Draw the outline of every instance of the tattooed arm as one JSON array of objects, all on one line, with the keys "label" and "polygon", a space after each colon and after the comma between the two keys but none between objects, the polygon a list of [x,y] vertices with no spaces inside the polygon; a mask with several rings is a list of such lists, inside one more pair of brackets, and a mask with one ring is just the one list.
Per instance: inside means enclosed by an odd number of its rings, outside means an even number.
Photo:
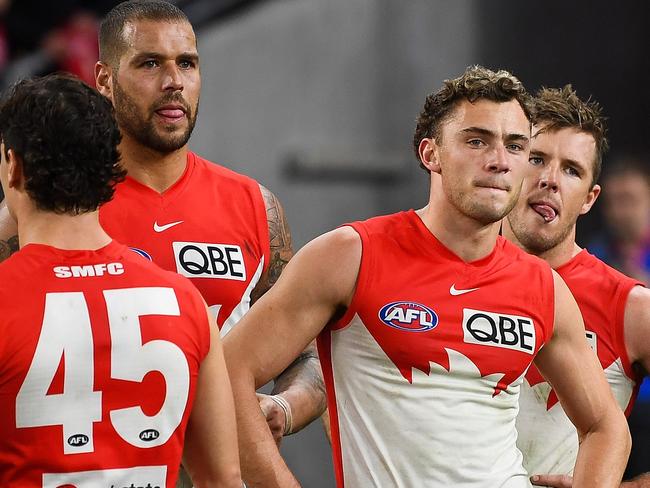
[{"label": "tattooed arm", "polygon": [[[287,434],[296,432],[317,418],[325,411],[326,405],[325,389],[315,343],[313,341],[275,380],[272,395],[282,397],[273,401],[272,396],[257,394],[261,407],[275,440],[279,444],[288,426]],[[285,266],[293,255],[291,235],[282,207],[276,196],[260,184],[266,207],[270,241],[270,261],[268,270],[263,276],[253,292],[252,301],[254,302],[258,299],[275,284]],[[291,414],[290,426],[282,405],[282,399],[286,401]]]},{"label": "tattooed arm", "polygon": [[8,258],[8,257],[19,249],[18,237],[17,232],[17,227],[16,223],[9,213],[4,200],[0,204],[0,262]]}]

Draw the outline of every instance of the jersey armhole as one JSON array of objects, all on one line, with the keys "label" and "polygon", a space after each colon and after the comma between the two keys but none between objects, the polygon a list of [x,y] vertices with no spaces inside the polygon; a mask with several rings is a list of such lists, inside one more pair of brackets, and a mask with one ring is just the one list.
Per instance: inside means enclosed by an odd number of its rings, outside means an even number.
[{"label": "jersey armhole", "polygon": [[345,224],[341,227],[349,226],[358,233],[361,240],[362,247],[360,264],[354,292],[351,302],[343,316],[339,319],[331,324],[328,329],[333,331],[342,329],[348,326],[352,320],[358,309],[357,305],[363,292],[366,288],[369,277],[369,271],[371,259],[369,240],[369,235],[363,223],[357,222]]},{"label": "jersey armhole", "polygon": [[625,310],[630,293],[635,286],[645,286],[638,282],[629,280],[619,286],[617,291],[615,315],[614,320],[615,338],[617,351],[621,360],[625,373],[629,378],[634,380],[638,383],[641,378],[635,373],[628,355],[625,340],[625,331],[624,322]]},{"label": "jersey armhole", "polygon": [[268,219],[266,208],[266,204],[260,186],[256,181],[252,180],[256,188],[252,190],[254,204],[260,250],[262,256],[264,261],[262,272],[262,276],[268,271],[270,264],[270,235]]},{"label": "jersey armhole", "polygon": [[540,349],[545,344],[551,340],[554,334],[555,326],[556,307],[555,290],[555,281],[553,271],[549,266],[547,271],[550,282],[550,289],[551,287],[549,298],[550,304],[548,309],[549,317],[548,324],[549,324],[548,328],[544,328],[544,341]]}]

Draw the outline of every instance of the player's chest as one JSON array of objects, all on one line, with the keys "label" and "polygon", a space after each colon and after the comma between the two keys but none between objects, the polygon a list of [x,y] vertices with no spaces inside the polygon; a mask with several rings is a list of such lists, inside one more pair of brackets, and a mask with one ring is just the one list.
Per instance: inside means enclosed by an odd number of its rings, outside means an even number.
[{"label": "player's chest", "polygon": [[430,361],[448,367],[448,349],[454,350],[469,358],[483,374],[502,373],[510,383],[524,372],[545,340],[545,330],[548,311],[526,291],[525,284],[512,273],[485,276],[459,271],[454,273],[395,273],[390,280],[387,276],[374,280],[365,289],[363,299],[358,301],[358,314],[365,326],[389,358],[402,370],[408,372],[410,367],[427,368]]},{"label": "player's chest", "polygon": [[213,294],[219,294],[223,300],[230,290],[237,296],[241,296],[240,289],[246,287],[259,266],[263,255],[263,244],[259,242],[259,233],[252,221],[230,218],[226,212],[220,212],[216,209],[209,211],[205,208],[189,208],[185,206],[170,206],[134,205],[111,208],[100,214],[102,224],[109,235],[165,269],[176,272],[191,279],[207,300]]}]

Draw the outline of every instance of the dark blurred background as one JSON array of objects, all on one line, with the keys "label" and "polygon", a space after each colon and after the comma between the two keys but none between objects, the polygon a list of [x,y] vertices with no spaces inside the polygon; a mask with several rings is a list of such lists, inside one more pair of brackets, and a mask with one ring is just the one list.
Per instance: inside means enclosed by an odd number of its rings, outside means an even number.
[{"label": "dark blurred background", "polygon": [[[396,0],[181,0],[174,2],[188,14],[198,33],[203,79],[200,117],[190,146],[203,156],[256,178],[280,196],[293,230],[296,247],[344,222],[425,204],[429,182],[411,154],[410,142],[415,118],[427,93],[439,88],[443,79],[456,76],[470,63],[511,70],[533,91],[542,86],[557,87],[571,82],[581,97],[592,96],[601,103],[609,119],[611,150],[605,159],[604,191],[595,208],[579,222],[579,242],[627,273],[646,281],[650,267],[650,193],[647,127],[649,70],[646,52],[650,42],[650,4],[643,2],[490,1]],[[97,21],[116,1],[72,1],[0,0],[0,89],[21,77],[69,69],[92,84],[92,70],[97,54]],[[319,425],[283,441],[284,453],[305,487],[334,487],[330,455]],[[629,472],[650,471],[650,395],[643,393],[632,419],[635,449]]]}]

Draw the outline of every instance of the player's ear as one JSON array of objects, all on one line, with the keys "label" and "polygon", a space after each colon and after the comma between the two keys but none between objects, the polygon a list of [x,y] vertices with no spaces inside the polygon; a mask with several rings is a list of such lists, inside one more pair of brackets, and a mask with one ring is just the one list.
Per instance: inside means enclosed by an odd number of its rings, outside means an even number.
[{"label": "player's ear", "polygon": [[439,148],[435,138],[425,138],[420,141],[418,149],[418,154],[423,165],[431,172],[440,173],[439,154]]},{"label": "player's ear", "polygon": [[8,166],[7,175],[7,183],[10,188],[20,188],[22,184],[23,180],[23,175],[22,158],[16,154],[16,152],[12,149],[7,150],[7,162]]},{"label": "player's ear", "polygon": [[599,195],[601,191],[601,187],[596,184],[589,192],[581,208],[580,215],[586,214],[592,207]]},{"label": "player's ear", "polygon": [[101,61],[97,61],[94,72],[95,74],[95,79],[97,90],[103,95],[113,101],[113,70],[109,65]]}]

